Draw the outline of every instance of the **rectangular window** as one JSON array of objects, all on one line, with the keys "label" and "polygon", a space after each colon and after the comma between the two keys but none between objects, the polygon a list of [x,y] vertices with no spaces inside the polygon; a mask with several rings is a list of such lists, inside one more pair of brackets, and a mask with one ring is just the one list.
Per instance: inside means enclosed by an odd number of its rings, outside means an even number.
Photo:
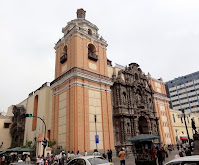
[{"label": "rectangular window", "polygon": [[175,120],[175,116],[176,115],[172,114],[173,118],[173,121],[176,122]]},{"label": "rectangular window", "polygon": [[183,120],[181,116],[181,123],[183,123]]},{"label": "rectangular window", "polygon": [[4,123],[4,128],[9,128],[10,127],[10,123]]},{"label": "rectangular window", "polygon": [[189,123],[189,117],[187,117],[188,125]]}]

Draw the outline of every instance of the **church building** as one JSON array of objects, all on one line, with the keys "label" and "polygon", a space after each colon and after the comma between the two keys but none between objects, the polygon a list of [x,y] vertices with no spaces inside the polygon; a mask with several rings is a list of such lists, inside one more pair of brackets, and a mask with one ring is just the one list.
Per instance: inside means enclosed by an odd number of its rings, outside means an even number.
[{"label": "church building", "polygon": [[[132,145],[127,141],[134,136],[141,134],[166,135],[159,129],[159,117],[155,108],[154,99],[154,91],[147,76],[142,71],[138,64],[132,63],[125,67],[120,66],[112,67],[111,61],[107,59],[106,51],[108,44],[98,33],[98,27],[92,23],[85,19],[87,13],[82,9],[77,9],[77,18],[71,21],[62,29],[63,37],[59,39],[55,46],[55,79],[50,83],[45,83],[35,91],[29,94],[28,98],[17,105],[10,107],[10,112],[18,111],[13,118],[17,120],[21,113],[29,113],[35,116],[39,116],[46,121],[47,134],[46,137],[50,140],[56,140],[56,146],[67,151],[91,152],[96,148],[100,151],[111,149],[118,151],[122,146],[131,151]],[[18,140],[20,144],[30,141],[36,142],[40,134],[44,132],[43,123],[35,118],[25,118],[23,121],[23,128],[21,134],[16,137],[13,133],[12,137]],[[21,125],[16,123],[12,128],[12,132],[15,132]],[[167,139],[163,142],[175,142]],[[171,132],[171,125],[169,125],[169,131]]]}]

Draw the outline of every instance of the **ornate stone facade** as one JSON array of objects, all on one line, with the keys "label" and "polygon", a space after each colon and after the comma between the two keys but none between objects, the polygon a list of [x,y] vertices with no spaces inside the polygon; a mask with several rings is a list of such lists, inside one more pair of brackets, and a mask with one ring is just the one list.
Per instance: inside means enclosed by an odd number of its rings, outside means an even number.
[{"label": "ornate stone facade", "polygon": [[14,115],[12,119],[13,124],[12,125],[10,129],[11,137],[12,135],[12,142],[11,146],[14,147],[19,146],[23,146],[24,139],[25,123],[25,117],[22,115],[25,115],[26,111],[23,105],[15,105],[14,107],[13,105],[13,109],[12,111]]},{"label": "ornate stone facade", "polygon": [[154,108],[153,95],[153,91],[151,85],[150,85],[146,76],[142,71],[139,66],[139,65],[135,63],[131,63],[128,67],[119,71],[117,77],[115,72],[113,73],[112,80],[114,83],[112,87],[111,86],[112,94],[113,118],[113,122],[115,138],[115,147],[118,151],[122,146],[127,148],[130,152],[132,144],[127,141],[138,134],[148,134],[159,135],[158,123],[158,119],[156,115],[156,112]]}]

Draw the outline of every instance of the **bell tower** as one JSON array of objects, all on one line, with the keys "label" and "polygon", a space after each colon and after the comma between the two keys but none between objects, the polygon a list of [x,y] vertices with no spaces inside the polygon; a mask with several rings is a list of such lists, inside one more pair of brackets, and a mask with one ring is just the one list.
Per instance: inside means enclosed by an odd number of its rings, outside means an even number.
[{"label": "bell tower", "polygon": [[[77,9],[77,18],[67,23],[67,24],[62,30],[64,36],[60,39],[58,41],[55,46],[56,53],[55,74],[55,80],[50,84],[53,91],[52,110],[52,133],[51,138],[56,140],[58,145],[67,150],[84,152],[85,151],[93,151],[93,149],[103,150],[114,149],[113,126],[112,120],[111,99],[110,86],[113,84],[108,76],[106,51],[107,43],[102,37],[99,37],[97,26],[93,24],[85,19],[86,13],[83,9]],[[95,144],[95,135],[97,134],[99,138],[99,143]]]}]

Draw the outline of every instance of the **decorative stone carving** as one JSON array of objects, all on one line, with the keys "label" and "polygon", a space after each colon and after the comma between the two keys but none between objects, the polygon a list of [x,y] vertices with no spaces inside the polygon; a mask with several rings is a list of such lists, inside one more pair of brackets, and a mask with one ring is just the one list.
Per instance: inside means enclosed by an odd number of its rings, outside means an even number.
[{"label": "decorative stone carving", "polygon": [[10,131],[12,138],[12,143],[11,145],[12,147],[23,146],[24,138],[25,122],[25,118],[24,116],[26,111],[23,105],[16,105],[12,107],[14,108],[13,109],[12,111],[14,115],[12,119],[13,124],[12,125]]},{"label": "decorative stone carving", "polygon": [[122,69],[118,72],[118,76],[117,77],[115,71],[112,78],[113,84],[111,88],[112,92],[113,117],[113,121],[115,137],[115,147],[117,151],[122,147],[131,148],[132,144],[127,142],[131,138],[141,133],[146,133],[155,135],[159,135],[158,124],[157,126],[158,121],[154,107],[153,98],[153,91],[151,87],[145,74],[143,73],[138,64],[132,62],[129,66]]}]

